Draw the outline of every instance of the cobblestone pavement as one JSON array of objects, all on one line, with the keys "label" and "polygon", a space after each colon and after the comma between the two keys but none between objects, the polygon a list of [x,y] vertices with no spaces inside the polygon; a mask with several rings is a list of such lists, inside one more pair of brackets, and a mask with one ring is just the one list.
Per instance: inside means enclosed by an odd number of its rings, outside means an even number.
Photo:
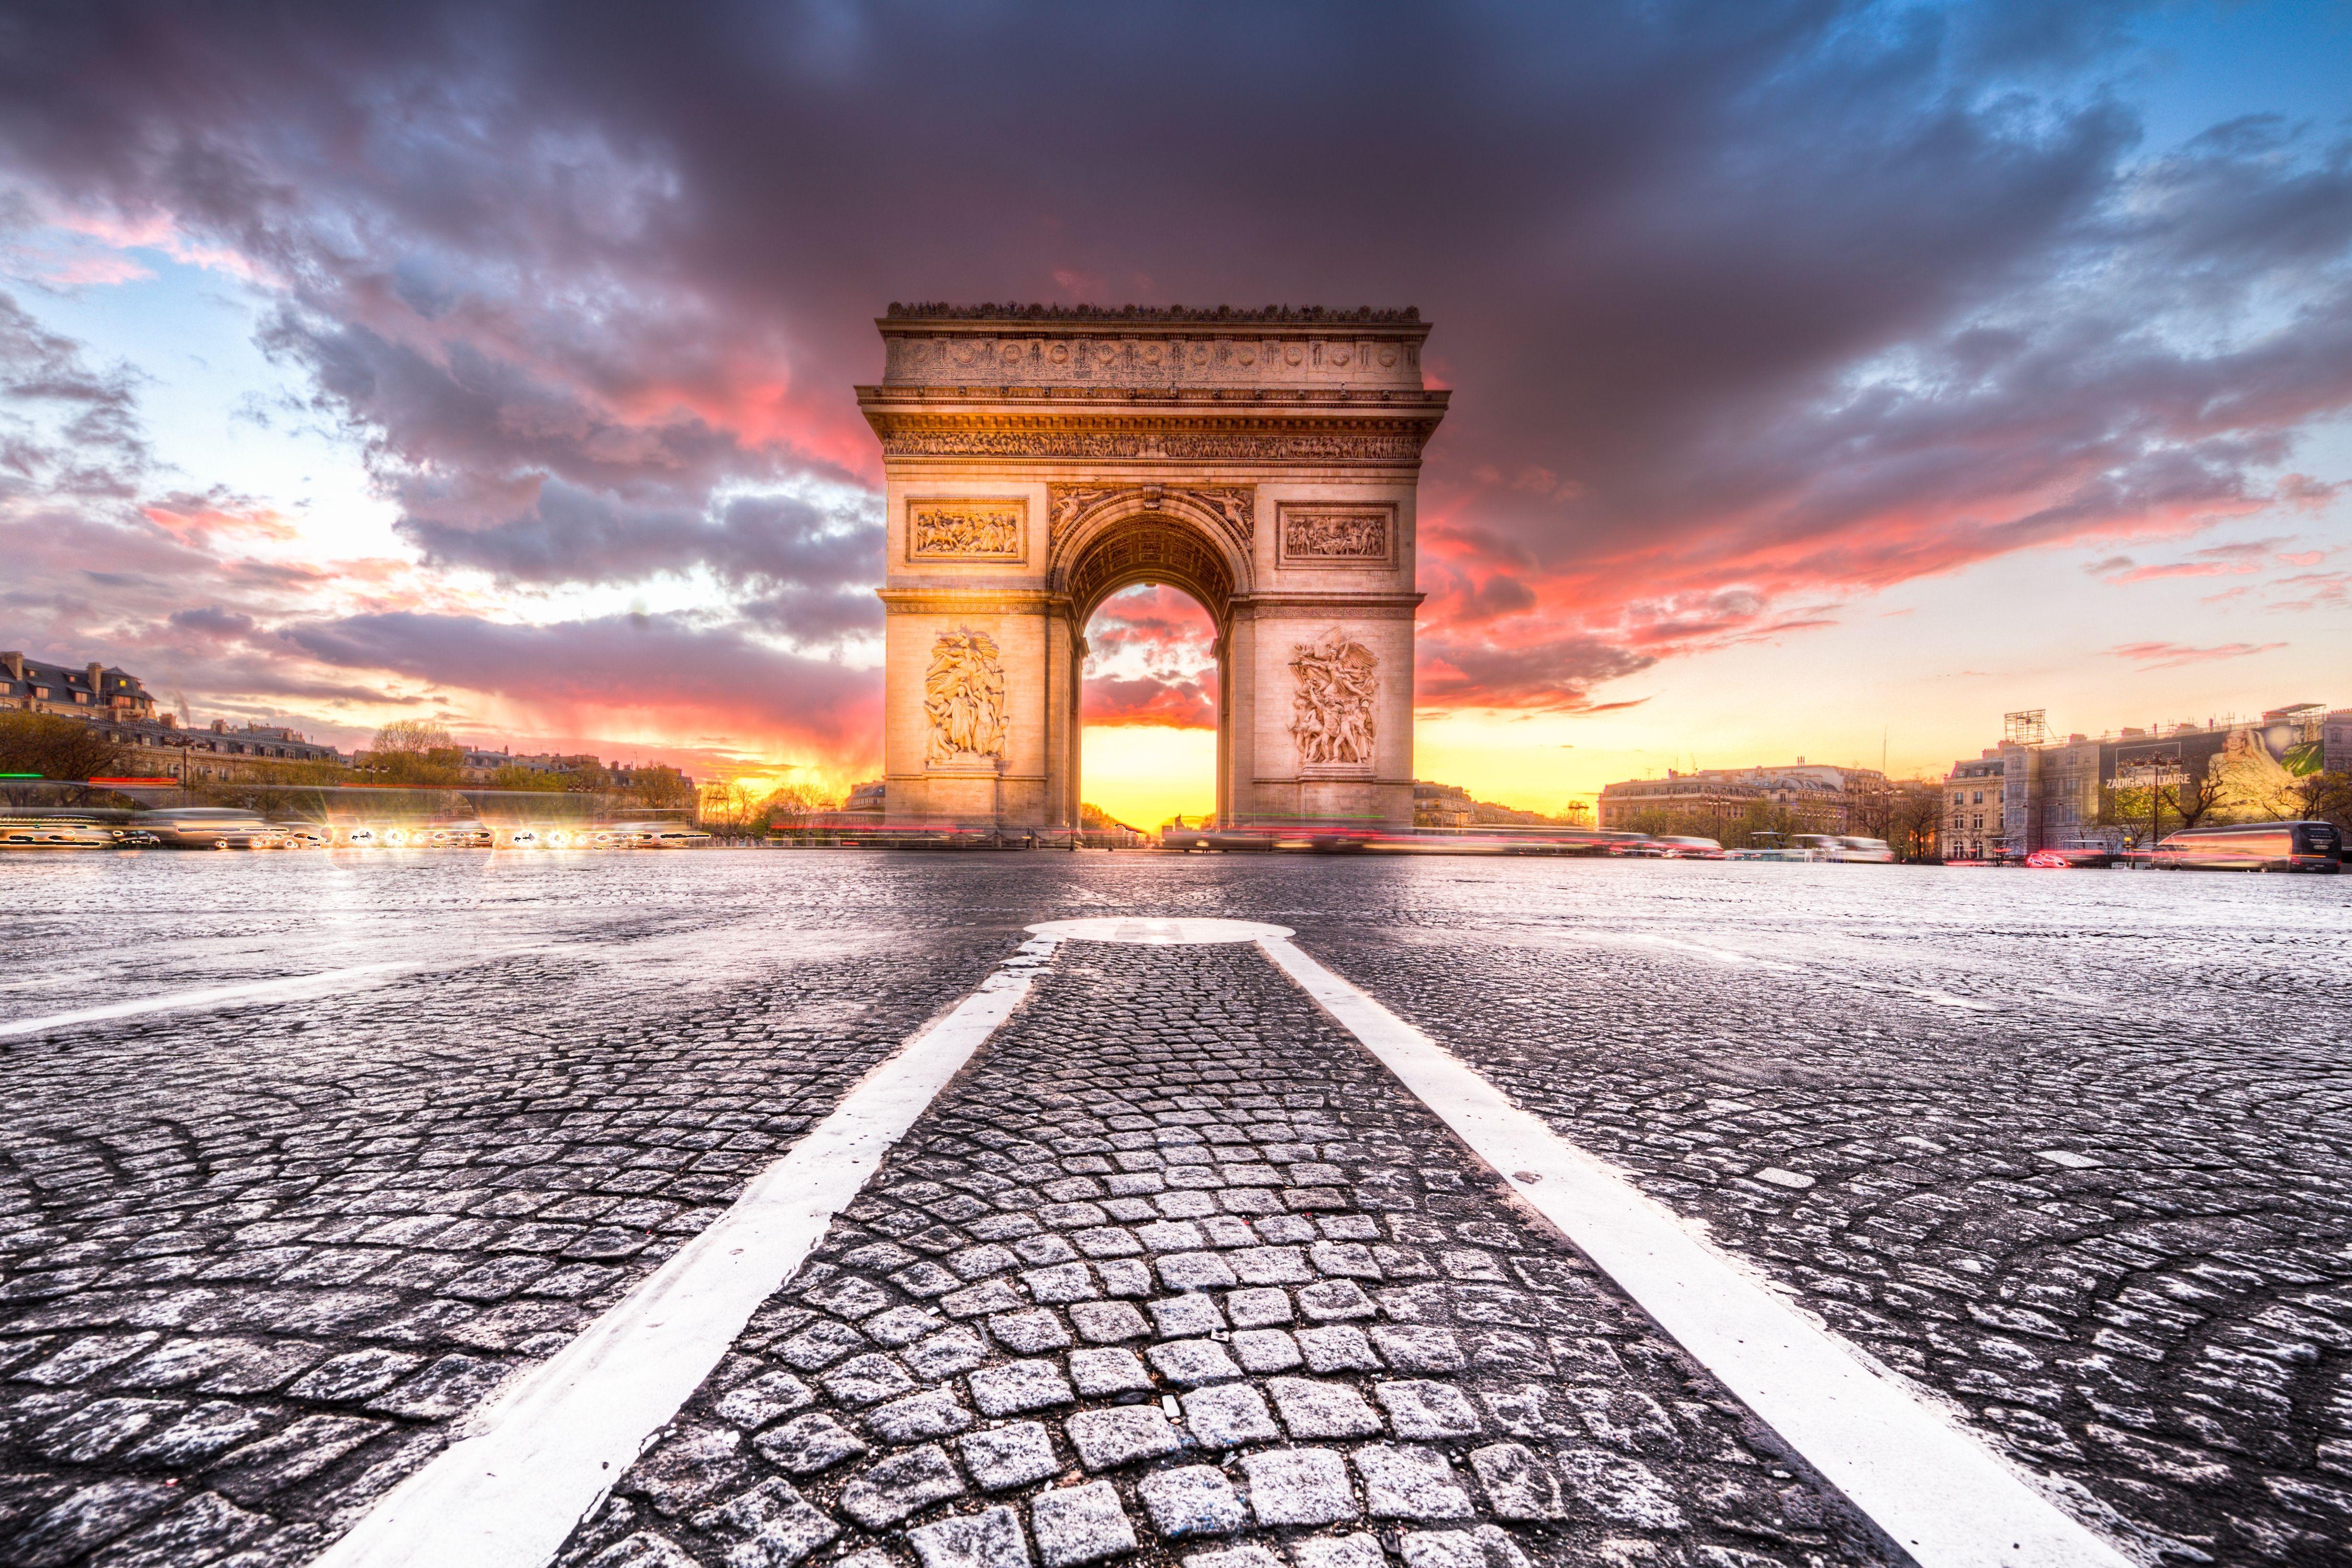
[{"label": "cobblestone pavement", "polygon": [[[457,1416],[674,1249],[892,1042],[971,987],[1034,920],[1132,912],[1269,918],[1297,928],[1301,946],[1473,1061],[1570,1139],[1612,1159],[2027,1465],[2079,1485],[2075,1511],[2176,1560],[2331,1564],[2352,1553],[2352,1074],[2343,1052],[2352,881],[1460,860],[746,854],[560,860],[143,856],[0,867],[0,929],[24,964],[0,978],[0,1022],[152,991],[316,971],[389,955],[415,967],[372,988],[313,1000],[148,1014],[0,1042],[0,1563],[293,1563],[442,1442]],[[1865,1552],[1829,1512],[1796,1545],[1712,1532],[1695,1427],[1681,1458],[1634,1448],[1695,1533],[1646,1536],[1661,1563],[1719,1551]],[[824,1382],[835,1366],[794,1370],[811,1401],[873,1452],[792,1484],[842,1530],[823,1556],[874,1538],[829,1489],[891,1446]],[[1436,1248],[1407,1238],[1414,1216],[1356,1205],[1273,1247]],[[1637,1391],[1679,1422],[1695,1396],[1636,1333],[1601,1332]],[[639,1489],[623,1500],[713,1563],[756,1561]],[[1060,1406],[1003,1418],[1051,1424],[1055,1486],[1093,1485]],[[921,1519],[994,1509],[953,1432],[934,1438],[965,1491]],[[929,1250],[856,1218],[924,1263],[963,1252],[1037,1241],[1066,1228]],[[1494,1510],[1465,1446],[1440,1443],[1480,1521]],[[1104,1471],[1143,1542],[1156,1534],[1129,1469]],[[1317,1093],[1352,1129],[1360,1079],[1266,1091]],[[1162,1339],[1079,1340],[1075,1302],[1046,1304],[1081,1348],[1147,1350]],[[1116,1080],[1008,1116],[1091,1113],[1087,1093],[1132,1092]],[[768,1464],[757,1442],[711,1438],[717,1469]],[[1538,1556],[1577,1538],[1508,1527]],[[961,1132],[979,1175],[1007,1150]],[[1030,1042],[1013,1031],[985,1050],[979,1072]],[[1582,1527],[1633,1542],[1642,1531],[1596,1515]],[[1370,1218],[1378,1233],[1352,1241],[1320,1228]],[[1237,1102],[1197,1126],[1251,1127]],[[1145,1234],[1105,1197],[1103,1226]],[[1370,1298],[1425,1280],[1356,1281]],[[1585,1381],[1546,1343],[1563,1389]]]},{"label": "cobblestone pavement", "polygon": [[710,1219],[866,1067],[975,981],[1008,944],[1001,932],[931,933],[886,947],[869,935],[773,930],[736,943],[760,980],[726,982],[728,936],[705,915],[689,923],[706,983],[688,988],[669,966],[679,938],[663,919],[605,913],[595,952],[547,951],[417,974],[377,988],[295,1004],[133,1018],[1,1044],[9,1090],[0,1120],[0,1558],[12,1564],[196,1564],[236,1548],[255,1564],[303,1562],[354,1512],[445,1445],[447,1427],[512,1372],[551,1351]]},{"label": "cobblestone pavement", "polygon": [[[2334,1563],[2352,1557],[2352,1065],[2346,1057],[2352,925],[2334,881],[2275,892],[2256,877],[2197,883],[2116,874],[2076,879],[2057,909],[1986,907],[1983,938],[1955,936],[1948,908],[1874,924],[1841,906],[1817,930],[1695,878],[1652,919],[1569,902],[1531,877],[1508,910],[1454,911],[1454,929],[1374,917],[1301,934],[1333,966],[1475,1064],[1571,1141],[1635,1173],[1639,1184],[1771,1270],[1832,1326],[1969,1412],[1974,1427],[2024,1464],[2086,1487],[2145,1547],[2181,1561]],[[2055,900],[2057,890],[1996,873],[1962,887]]]},{"label": "cobblestone pavement", "polygon": [[1376,1568],[1391,1551],[1411,1568],[1519,1568],[1532,1563],[1706,1563],[1722,1567],[1901,1561],[1559,1239],[1541,1230],[1411,1096],[1319,1016],[1254,947],[1142,948],[1071,943],[1020,1014],[912,1131],[804,1266],[557,1561],[567,1565],[789,1564],[811,1554],[943,1568],[1060,1568],[1131,1554],[1205,1568]]}]

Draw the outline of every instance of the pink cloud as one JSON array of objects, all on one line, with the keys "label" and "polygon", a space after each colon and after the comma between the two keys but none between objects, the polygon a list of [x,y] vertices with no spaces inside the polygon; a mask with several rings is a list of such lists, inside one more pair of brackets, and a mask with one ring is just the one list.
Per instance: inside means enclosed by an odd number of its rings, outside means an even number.
[{"label": "pink cloud", "polygon": [[2246,657],[2286,647],[2284,642],[2256,644],[2239,643],[2206,647],[2195,647],[2169,642],[2145,642],[2120,645],[2109,650],[2110,654],[2137,662],[2149,669],[2173,668],[2192,664]]}]

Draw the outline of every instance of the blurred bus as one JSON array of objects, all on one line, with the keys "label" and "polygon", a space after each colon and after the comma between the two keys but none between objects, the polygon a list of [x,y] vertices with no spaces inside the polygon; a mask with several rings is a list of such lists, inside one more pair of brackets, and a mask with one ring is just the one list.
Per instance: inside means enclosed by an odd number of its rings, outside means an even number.
[{"label": "blurred bus", "polygon": [[2166,837],[2148,857],[2153,869],[2189,870],[2278,871],[2336,873],[2340,869],[2344,837],[2333,824],[2323,821],[2289,821],[2185,829]]}]

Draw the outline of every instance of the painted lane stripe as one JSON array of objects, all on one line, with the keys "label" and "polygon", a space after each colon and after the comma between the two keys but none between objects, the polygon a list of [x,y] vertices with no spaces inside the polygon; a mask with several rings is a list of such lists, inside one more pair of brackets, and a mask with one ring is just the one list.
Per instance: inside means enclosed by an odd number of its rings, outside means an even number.
[{"label": "painted lane stripe", "polygon": [[894,1145],[1028,993],[1031,973],[1053,954],[1054,940],[1033,939],[952,1010],[922,1030],[852,1086],[835,1111],[753,1180],[728,1210],[548,1361],[507,1386],[467,1424],[467,1434],[391,1491],[314,1563],[314,1568],[541,1568],[732,1345],[756,1310],[788,1279]]},{"label": "painted lane stripe", "polygon": [[1926,1568],[2127,1568],[2127,1558],[2056,1507],[1979,1441],[1750,1277],[1733,1259],[1694,1235],[1670,1212],[1513,1104],[1473,1069],[1282,937],[1260,940],[1270,958],[1433,1111],[1526,1201],[1577,1244],[1668,1333]]},{"label": "painted lane stripe", "polygon": [[385,962],[244,984],[161,994],[43,1017],[0,1021],[0,1039],[162,1011],[215,1008],[236,1003],[299,1000],[382,983],[393,975],[419,967],[408,962]]}]

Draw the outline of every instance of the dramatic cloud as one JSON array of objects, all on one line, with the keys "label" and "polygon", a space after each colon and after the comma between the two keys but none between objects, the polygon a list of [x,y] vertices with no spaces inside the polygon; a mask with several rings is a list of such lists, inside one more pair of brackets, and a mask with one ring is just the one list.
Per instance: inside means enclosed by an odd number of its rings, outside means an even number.
[{"label": "dramatic cloud", "polygon": [[[411,559],[329,570],[272,553],[269,507],[152,468],[130,372],[103,370],[11,304],[0,308],[0,523],[27,538],[69,512],[89,549],[0,593],[24,622],[165,652],[194,680],[250,679],[274,655],[410,700],[423,681],[510,701],[649,711],[675,696],[810,742],[848,732],[878,632],[878,459],[849,392],[879,366],[870,318],[893,298],[1415,303],[1436,321],[1430,363],[1457,398],[1423,474],[1423,704],[1572,712],[1655,661],[1804,632],[1870,592],[2021,550],[2091,543],[2115,582],[2259,572],[2268,563],[2178,543],[2253,513],[2318,517],[2346,476],[2305,474],[2305,434],[2352,410],[2352,160],[2340,131],[2256,117],[2153,148],[2115,89],[2136,67],[2129,6],[1755,5],[1435,8],[1348,3],[1279,8],[469,4],[275,10],[81,5],[24,14],[0,56],[0,215],[50,285],[96,287],[137,276],[134,249],[214,269],[269,302],[263,344],[323,418],[358,441]],[[1088,715],[1131,722],[1203,723],[1206,640],[1137,622],[1098,631]],[[551,597],[646,582],[698,594],[693,615],[548,620]],[[2326,573],[2280,580],[2278,607],[2341,601]],[[741,657],[731,692],[698,674]]]},{"label": "dramatic cloud", "polygon": [[2192,664],[2244,657],[2272,651],[2287,645],[2282,642],[2259,644],[2240,643],[2207,647],[2194,647],[2168,642],[2145,642],[2122,645],[2110,650],[2114,655],[2134,661],[2149,669],[2173,668]]}]

